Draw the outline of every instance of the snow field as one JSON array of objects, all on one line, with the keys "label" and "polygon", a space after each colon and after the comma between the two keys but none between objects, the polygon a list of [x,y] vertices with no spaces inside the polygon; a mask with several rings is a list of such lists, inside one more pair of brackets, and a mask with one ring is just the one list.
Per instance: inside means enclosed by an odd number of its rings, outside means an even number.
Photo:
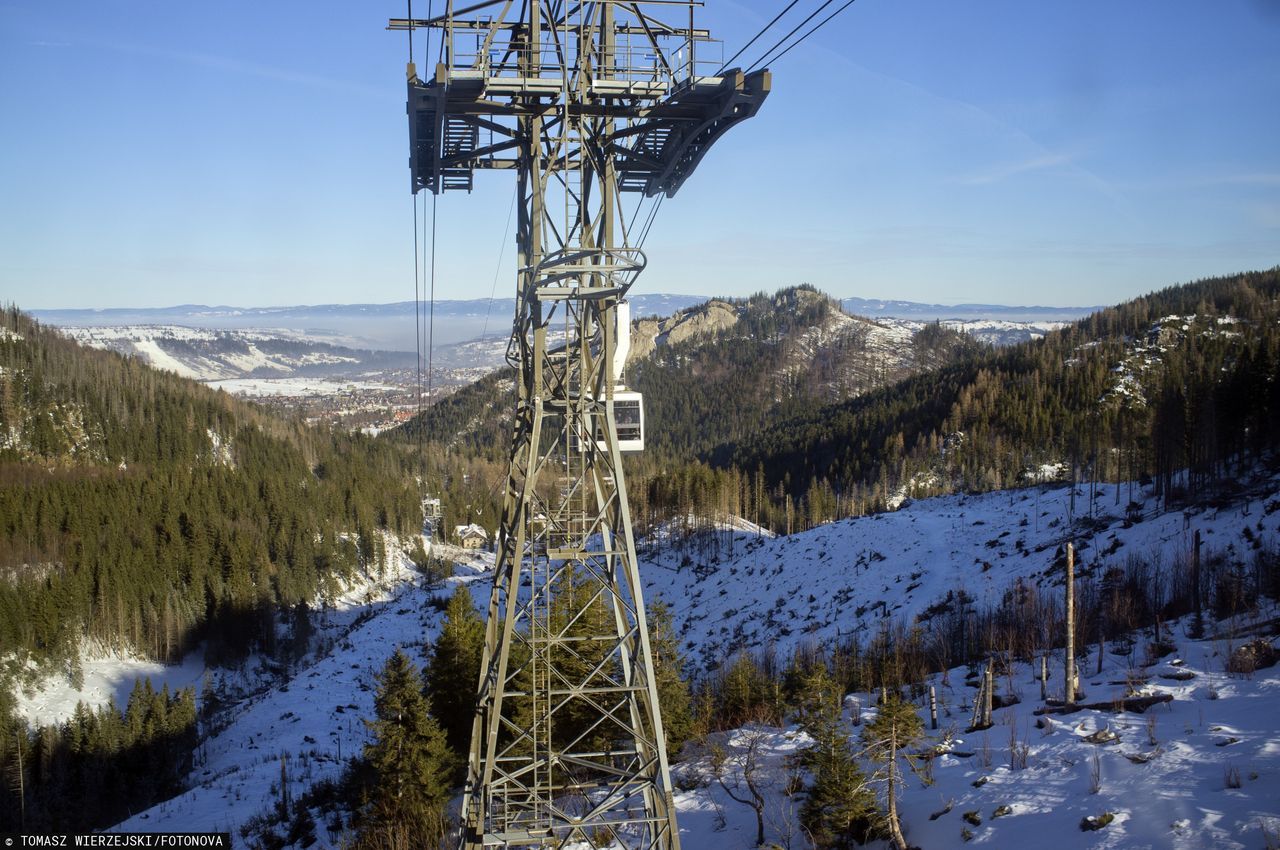
[{"label": "snow field", "polygon": [[[975,844],[996,846],[1151,848],[1244,848],[1263,845],[1258,822],[1280,827],[1280,739],[1276,738],[1273,701],[1280,690],[1280,675],[1274,667],[1250,679],[1231,679],[1223,671],[1223,642],[1181,640],[1179,645],[1195,678],[1182,683],[1153,676],[1140,690],[1145,694],[1169,694],[1173,699],[1139,714],[1084,710],[1068,715],[1033,715],[1041,705],[1031,665],[1014,665],[1013,680],[1024,702],[994,712],[992,729],[974,733],[956,732],[952,754],[938,758],[931,787],[911,776],[901,804],[910,841],[929,847],[961,846],[961,829],[969,829]],[[1116,700],[1126,694],[1130,677],[1144,674],[1108,652],[1101,675],[1081,676],[1087,702]],[[962,686],[963,671],[951,671],[949,688],[934,676],[933,684],[951,697],[951,715],[940,726],[966,727],[973,690]],[[1113,822],[1094,833],[1080,830],[1082,819],[1113,813]],[[1086,738],[1104,729],[1118,736],[1111,744],[1090,743]],[[977,826],[961,820],[965,812],[978,811],[983,821]],[[1049,677],[1062,679],[1060,650]],[[949,801],[955,801],[951,813],[929,820]],[[1240,788],[1227,788],[1232,770],[1238,772]],[[1025,746],[1025,769],[1011,750]],[[999,805],[1012,809],[1007,816],[991,817]]]},{"label": "snow field", "polygon": [[[966,735],[973,693],[960,669],[932,678],[943,706],[940,733],[929,733],[928,746],[954,725],[949,752],[934,759],[932,786],[911,775],[901,804],[908,838],[922,847],[961,847],[965,828],[976,846],[1238,848],[1264,847],[1261,828],[1280,829],[1280,736],[1273,718],[1280,677],[1275,667],[1244,680],[1221,672],[1232,641],[1190,641],[1174,633],[1187,682],[1159,677],[1174,668],[1169,657],[1148,671],[1144,688],[1174,698],[1144,715],[1083,711],[1036,728],[1039,688],[1028,665],[1014,664],[1012,678],[1024,701],[995,713],[993,729]],[[774,646],[783,659],[802,642],[829,643],[859,630],[872,635],[885,613],[909,619],[952,590],[965,589],[979,606],[994,605],[1016,577],[1054,587],[1050,566],[1067,535],[1072,492],[1062,486],[915,501],[896,513],[836,522],[790,537],[769,537],[744,524],[720,534],[718,556],[667,537],[651,543],[641,555],[647,598],[666,601],[691,661],[706,670],[739,650]],[[202,742],[189,791],[117,826],[116,830],[231,829],[240,847],[239,825],[274,806],[285,755],[292,797],[297,800],[307,784],[339,775],[342,762],[368,741],[363,719],[373,716],[373,677],[398,645],[421,665],[424,642],[433,639],[439,621],[430,599],[449,595],[452,583],[467,582],[483,607],[492,561],[472,562],[439,591],[427,591],[402,557],[386,575],[354,583],[320,615],[319,654],[306,657],[286,683],[252,668],[225,684],[250,694],[228,715],[231,723]],[[1161,514],[1153,497],[1134,488],[1142,519],[1126,528],[1121,516],[1130,491],[1103,484],[1094,493],[1092,530],[1074,529],[1082,573],[1130,554],[1169,559],[1186,553],[1197,528],[1210,548],[1248,556],[1245,527],[1258,539],[1273,540],[1280,513],[1270,511],[1280,484],[1267,478],[1251,482],[1256,497],[1228,508]],[[692,748],[674,770],[684,847],[747,848],[755,836],[754,815],[709,781],[706,755]],[[759,729],[770,774],[769,837],[797,849],[807,846],[794,820],[803,798],[784,796],[785,758],[807,743],[802,731]],[[1087,701],[1112,699],[1140,675],[1133,661],[1106,652],[1101,677],[1087,661],[1080,672]],[[1026,750],[1026,768],[1009,766],[1011,727]],[[1114,812],[1114,821],[1093,833],[1080,831],[1081,818]],[[846,704],[865,719],[875,710],[871,696],[857,693]],[[1119,736],[1119,743],[1098,746],[1082,739],[1105,726]],[[726,733],[724,743],[738,757],[752,729]],[[1075,516],[1090,514],[1089,488],[1075,488]],[[1099,793],[1091,794],[1093,755],[1098,755]],[[1061,673],[1060,653],[1050,667],[1050,689]],[[1155,745],[1149,744],[1148,716],[1155,718]],[[337,841],[320,825],[321,844]],[[1225,788],[1235,770],[1241,787]],[[952,800],[951,811],[929,820]]]},{"label": "snow field", "polygon": [[[271,809],[279,797],[283,758],[294,800],[315,782],[338,779],[349,757],[357,754],[370,739],[364,720],[374,717],[375,677],[395,649],[400,648],[420,667],[425,663],[424,650],[439,630],[439,616],[430,601],[450,594],[455,583],[473,582],[480,566],[493,569],[481,556],[470,561],[469,576],[457,577],[441,589],[427,589],[401,549],[388,546],[388,572],[353,583],[318,614],[318,640],[332,647],[320,657],[307,656],[289,680],[275,683],[244,700],[232,710],[232,722],[200,743],[188,791],[119,824],[111,831],[231,831],[238,847],[245,846],[238,830],[246,821]],[[325,829],[318,819],[318,832],[323,838]]]},{"label": "snow field", "polygon": [[135,681],[150,677],[156,692],[167,686],[171,693],[194,686],[198,693],[205,670],[202,658],[193,654],[178,665],[167,665],[141,658],[131,653],[95,647],[86,649],[80,661],[84,684],[77,690],[66,675],[60,673],[46,676],[30,688],[20,689],[17,694],[17,714],[33,725],[47,725],[64,721],[72,716],[78,701],[96,707],[114,700],[117,707],[124,710]]},{"label": "snow field", "polygon": [[[1139,714],[1082,710],[1072,714],[1039,716],[1038,665],[1013,664],[1012,681],[1023,702],[994,711],[991,729],[967,733],[975,689],[964,685],[966,667],[929,678],[941,702],[939,731],[929,731],[926,697],[919,700],[926,733],[915,754],[938,752],[930,767],[918,758],[915,773],[902,761],[905,785],[898,799],[905,835],[913,845],[927,848],[990,847],[1078,848],[1155,848],[1243,850],[1266,847],[1263,829],[1280,834],[1280,738],[1274,726],[1275,700],[1280,694],[1280,670],[1272,668],[1245,679],[1221,673],[1226,642],[1178,640],[1193,680],[1168,682],[1153,674],[1143,693],[1171,695],[1172,701]],[[751,810],[730,798],[713,780],[708,756],[692,745],[685,754],[694,756],[673,768],[683,841],[685,847],[745,850],[753,846],[756,825]],[[810,742],[798,728],[749,727],[714,736],[731,753],[730,764],[740,766],[749,736],[758,735],[763,743],[763,786],[766,790],[766,840],[795,848],[808,847],[795,820],[804,798],[785,796],[787,760]],[[1108,653],[1100,676],[1081,676],[1087,703],[1124,696],[1132,670],[1128,661]],[[850,735],[856,737],[862,724],[875,716],[875,695],[862,693],[845,698]],[[1109,813],[1115,819],[1097,831],[1082,831],[1081,821]],[[1112,744],[1089,743],[1086,738],[1104,728],[1118,736]],[[1050,668],[1050,694],[1062,673],[1060,650]],[[997,677],[997,692],[1008,693],[1008,680]]]},{"label": "snow field", "polygon": [[1229,508],[1201,508],[1163,513],[1151,492],[1132,487],[1136,522],[1125,518],[1131,491],[1128,485],[1098,484],[1092,502],[1092,521],[1071,524],[1070,515],[1084,521],[1090,514],[1089,485],[1051,485],[972,496],[959,495],[917,500],[899,511],[838,521],[802,533],[774,537],[727,530],[684,545],[664,540],[641,551],[646,600],[660,599],[668,605],[685,651],[701,670],[711,670],[739,650],[773,646],[780,658],[789,657],[800,644],[829,644],[856,633],[866,642],[888,614],[906,623],[951,592],[965,591],[979,608],[996,606],[1018,577],[1048,590],[1061,587],[1061,573],[1051,570],[1068,538],[1075,543],[1078,576],[1098,567],[1123,566],[1129,554],[1169,564],[1191,552],[1195,531],[1200,530],[1206,548],[1248,558],[1250,545],[1244,537],[1245,526],[1256,540],[1276,541],[1280,514],[1270,509],[1280,491],[1280,478],[1268,477],[1254,484],[1259,496]]}]

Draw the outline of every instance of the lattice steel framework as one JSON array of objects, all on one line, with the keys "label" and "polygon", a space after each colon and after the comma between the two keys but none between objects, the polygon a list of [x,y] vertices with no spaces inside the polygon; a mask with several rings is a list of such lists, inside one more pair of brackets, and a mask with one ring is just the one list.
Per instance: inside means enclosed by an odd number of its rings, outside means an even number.
[{"label": "lattice steel framework", "polygon": [[[392,19],[392,29],[430,28],[439,32],[440,61],[425,82],[408,66],[412,191],[471,190],[476,169],[515,169],[518,188],[518,307],[506,358],[517,371],[517,403],[462,815],[461,847],[680,848],[614,411],[619,333],[617,306],[644,265],[634,213],[629,227],[624,194],[674,195],[713,142],[731,126],[754,115],[769,90],[769,73],[719,69],[708,32],[693,27],[694,1],[654,0],[633,3],[490,0],[427,19]],[[668,13],[683,19],[674,25],[658,18]]]}]

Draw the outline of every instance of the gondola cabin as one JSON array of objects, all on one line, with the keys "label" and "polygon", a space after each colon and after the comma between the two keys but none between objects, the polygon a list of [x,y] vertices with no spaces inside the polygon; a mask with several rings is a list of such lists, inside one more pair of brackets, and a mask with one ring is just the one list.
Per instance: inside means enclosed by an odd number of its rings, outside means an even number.
[{"label": "gondola cabin", "polygon": [[[640,452],[644,450],[644,418],[642,397],[641,393],[620,387],[614,391],[613,409],[617,433],[619,452]],[[603,423],[598,423],[595,429],[596,446],[602,452],[608,452],[608,445],[605,436]],[[570,450],[576,453],[581,451],[581,442],[576,434],[570,434]]]},{"label": "gondola cabin", "polygon": [[644,413],[641,393],[628,390],[616,390],[614,396],[614,415],[617,431],[619,450],[623,452],[639,452],[644,450]]}]

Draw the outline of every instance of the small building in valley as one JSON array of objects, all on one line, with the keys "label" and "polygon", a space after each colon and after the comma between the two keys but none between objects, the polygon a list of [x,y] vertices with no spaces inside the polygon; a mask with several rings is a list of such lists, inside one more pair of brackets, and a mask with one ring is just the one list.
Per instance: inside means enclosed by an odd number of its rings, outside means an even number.
[{"label": "small building in valley", "polygon": [[481,549],[487,545],[489,538],[485,529],[475,523],[464,525],[455,526],[454,536],[463,549]]}]

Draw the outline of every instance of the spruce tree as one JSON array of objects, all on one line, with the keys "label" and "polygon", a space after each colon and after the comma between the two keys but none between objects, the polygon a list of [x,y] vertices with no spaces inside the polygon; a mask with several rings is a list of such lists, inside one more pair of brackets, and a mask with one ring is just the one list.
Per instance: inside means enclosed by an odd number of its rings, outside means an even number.
[{"label": "spruce tree", "polygon": [[737,655],[727,669],[721,671],[717,699],[720,715],[719,722],[723,729],[742,724],[752,717],[757,717],[762,713],[771,714],[773,707],[769,702],[774,688],[768,677],[750,654],[744,652]]},{"label": "spruce tree", "polygon": [[843,703],[842,692],[825,668],[820,665],[805,677],[802,687],[802,701],[797,720],[814,743],[802,753],[801,761],[813,776],[799,820],[817,848],[846,848],[865,835],[865,826],[874,809],[874,797],[860,768],[842,711]]},{"label": "spruce tree", "polygon": [[441,729],[429,712],[418,669],[402,651],[397,650],[389,659],[378,678],[379,685],[375,699],[376,720],[366,722],[374,735],[374,741],[365,747],[364,756],[378,777],[372,788],[370,817],[367,828],[386,838],[399,838],[418,846],[434,844],[442,834],[452,761]]},{"label": "spruce tree", "polygon": [[669,756],[674,757],[694,734],[694,720],[689,685],[682,676],[685,659],[680,650],[679,638],[675,632],[670,612],[664,603],[656,601],[649,605],[648,620],[655,678],[664,730],[665,744]]},{"label": "spruce tree", "polygon": [[865,725],[862,736],[867,756],[881,765],[872,778],[885,786],[886,810],[885,822],[892,846],[897,850],[909,850],[902,832],[897,809],[898,788],[903,784],[897,758],[918,739],[923,731],[923,725],[912,704],[903,700],[898,693],[891,691],[881,703],[876,718]]},{"label": "spruce tree", "polygon": [[431,650],[426,672],[426,688],[432,714],[438,719],[450,749],[460,757],[468,751],[475,712],[479,673],[484,641],[484,625],[476,612],[471,591],[464,585],[459,585],[449,600],[440,634]]}]

